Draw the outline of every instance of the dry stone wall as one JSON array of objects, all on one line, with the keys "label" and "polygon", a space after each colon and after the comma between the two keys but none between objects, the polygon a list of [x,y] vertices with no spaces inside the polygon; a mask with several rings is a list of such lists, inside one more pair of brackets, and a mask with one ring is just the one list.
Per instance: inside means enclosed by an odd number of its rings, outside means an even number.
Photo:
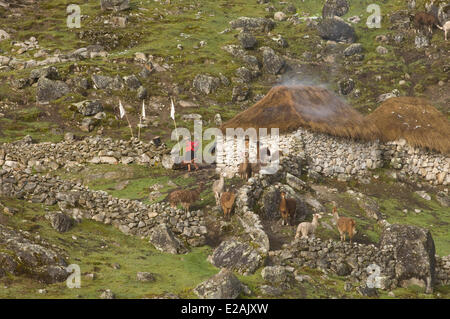
[{"label": "dry stone wall", "polygon": [[[333,137],[325,134],[315,133],[302,129],[290,134],[282,135],[277,138],[270,136],[262,140],[262,144],[273,150],[276,143],[280,151],[280,163],[287,161],[292,163],[292,158],[303,161],[305,170],[311,175],[319,174],[328,177],[334,177],[346,182],[353,177],[369,175],[373,169],[390,166],[401,171],[411,177],[421,177],[435,185],[450,185],[450,157],[447,155],[411,147],[403,140],[387,143],[354,141],[345,138]],[[231,175],[237,172],[238,166],[243,161],[244,145],[238,145],[235,140],[227,140],[223,139],[223,147],[218,147],[217,167]],[[250,142],[250,154],[256,158],[256,147]],[[218,139],[218,144],[222,143]]]},{"label": "dry stone wall", "polygon": [[136,139],[132,139],[127,141],[121,140],[115,140],[98,136],[88,137],[81,140],[75,140],[70,136],[65,140],[58,143],[52,143],[48,142],[33,144],[30,137],[14,143],[6,143],[0,145],[0,167],[18,169],[34,169],[37,171],[54,170],[64,166],[68,167],[90,163],[119,164],[117,163],[128,164],[134,163],[142,165],[154,165],[162,162],[163,158],[168,152],[164,144],[158,145],[154,143],[145,143]]},{"label": "dry stone wall", "polygon": [[115,198],[103,191],[93,191],[83,185],[63,180],[59,178],[36,175],[10,169],[11,170],[0,170],[0,196],[29,200],[36,203],[42,203],[46,205],[58,205],[62,211],[72,216],[75,220],[92,219],[107,224],[112,224],[124,233],[139,236],[148,236],[153,228],[161,224],[166,224],[173,232],[192,246],[204,245],[207,231],[202,211],[193,211],[186,213],[182,210],[173,209],[165,203],[159,203],[148,205],[136,200],[123,199]]}]

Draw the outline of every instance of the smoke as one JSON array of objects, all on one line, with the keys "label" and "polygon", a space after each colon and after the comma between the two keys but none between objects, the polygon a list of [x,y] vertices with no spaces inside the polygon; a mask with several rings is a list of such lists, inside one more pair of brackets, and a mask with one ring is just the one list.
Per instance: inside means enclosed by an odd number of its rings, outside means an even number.
[{"label": "smoke", "polygon": [[[312,87],[310,88],[305,88],[304,92],[299,91],[295,92],[295,98],[301,106],[299,110],[304,118],[307,120],[316,121],[327,121],[331,122],[338,117],[342,118],[342,110],[346,103],[344,99],[333,92],[330,83],[325,83],[313,78],[304,77],[303,74],[290,74],[292,75],[285,76],[280,83],[276,84],[278,86],[297,86]],[[326,93],[322,91],[326,89]],[[320,90],[315,90],[316,88]]]}]

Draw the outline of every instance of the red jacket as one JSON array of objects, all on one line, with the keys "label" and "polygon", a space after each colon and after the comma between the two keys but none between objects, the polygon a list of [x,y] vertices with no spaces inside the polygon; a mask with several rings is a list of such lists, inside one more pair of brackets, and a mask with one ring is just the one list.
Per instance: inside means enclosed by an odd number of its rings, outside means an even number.
[{"label": "red jacket", "polygon": [[195,151],[195,147],[199,146],[198,145],[198,142],[194,142],[190,141],[192,142],[188,142],[186,147],[186,151],[188,152],[191,151]]}]

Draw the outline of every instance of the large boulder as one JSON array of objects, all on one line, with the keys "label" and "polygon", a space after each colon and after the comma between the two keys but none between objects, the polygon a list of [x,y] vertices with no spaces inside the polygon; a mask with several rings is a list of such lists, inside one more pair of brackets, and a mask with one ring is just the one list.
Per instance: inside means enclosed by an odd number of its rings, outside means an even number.
[{"label": "large boulder", "polygon": [[56,230],[61,233],[68,231],[73,226],[74,222],[74,220],[69,216],[61,212],[51,212],[45,215],[45,217],[50,221],[52,227]]},{"label": "large boulder", "polygon": [[272,30],[275,26],[275,22],[269,19],[260,17],[256,18],[245,17],[241,17],[237,19],[230,22],[230,24],[231,28],[236,29],[241,29],[245,31],[253,31],[268,32]]},{"label": "large boulder", "polygon": [[66,270],[67,264],[62,252],[57,251],[57,249],[44,242],[38,241],[31,237],[29,233],[14,230],[0,224],[0,277],[9,274],[17,276],[25,276],[36,280],[43,283],[49,284],[59,282],[66,280],[69,275],[68,271]]},{"label": "large boulder", "polygon": [[263,258],[254,248],[247,243],[241,242],[235,239],[229,239],[231,240],[224,241],[215,249],[212,255],[207,258],[214,266],[221,268],[227,268],[245,275],[251,274],[262,264]]},{"label": "large boulder", "polygon": [[335,17],[333,18],[326,18],[321,21],[317,26],[319,34],[322,38],[326,40],[330,40],[339,42],[343,42],[352,43],[356,41],[356,34],[353,27],[340,18]]},{"label": "large boulder", "polygon": [[219,87],[221,82],[220,79],[209,75],[201,74],[199,74],[194,78],[193,83],[193,87],[198,91],[204,94],[208,94],[212,93]]},{"label": "large boulder", "polygon": [[38,103],[45,104],[53,100],[60,98],[70,92],[70,90],[67,84],[61,81],[54,81],[43,77],[38,80],[36,96]]},{"label": "large boulder", "polygon": [[111,77],[94,74],[91,78],[93,82],[94,86],[94,88],[99,89],[104,89],[111,88],[113,85],[114,79]]},{"label": "large boulder", "polygon": [[100,101],[98,100],[93,101],[87,100],[81,102],[75,103],[73,105],[79,113],[80,113],[85,116],[91,116],[103,111],[103,107]]},{"label": "large boulder", "polygon": [[168,228],[166,224],[160,224],[152,229],[150,235],[150,241],[155,247],[157,249],[161,251],[173,254],[180,254],[187,253],[187,249],[183,242]]},{"label": "large boulder", "polygon": [[100,2],[102,11],[103,10],[109,10],[120,11],[125,10],[130,8],[129,0],[101,0]]},{"label": "large boulder", "polygon": [[263,66],[266,72],[270,73],[271,74],[279,74],[285,64],[285,60],[281,57],[277,55],[273,49],[268,47],[264,47],[263,50]]},{"label": "large boulder", "polygon": [[238,37],[239,41],[240,41],[241,45],[244,49],[253,49],[255,46],[257,42],[256,38],[250,33],[246,32],[241,32]]},{"label": "large boulder", "polygon": [[43,77],[47,78],[51,80],[58,80],[59,76],[58,70],[55,67],[51,66],[49,67],[48,67],[37,69],[32,70],[30,74],[30,79],[34,82],[38,80]]},{"label": "large boulder", "polygon": [[401,286],[406,287],[411,284],[417,284],[426,287],[426,293],[431,293],[433,288],[435,276],[435,247],[433,239],[429,230],[417,226],[393,224],[384,229],[380,241],[380,248],[391,244],[394,249],[394,257],[396,261],[395,270],[395,276]]},{"label": "large boulder", "polygon": [[201,283],[194,289],[194,293],[201,299],[235,299],[239,296],[243,289],[243,285],[238,279],[230,270],[226,269],[222,269],[219,273],[213,276],[205,281]]},{"label": "large boulder", "polygon": [[348,12],[349,8],[349,3],[345,0],[327,0],[323,8],[322,13],[323,18],[331,18],[335,16],[339,16],[339,17],[344,15]]}]

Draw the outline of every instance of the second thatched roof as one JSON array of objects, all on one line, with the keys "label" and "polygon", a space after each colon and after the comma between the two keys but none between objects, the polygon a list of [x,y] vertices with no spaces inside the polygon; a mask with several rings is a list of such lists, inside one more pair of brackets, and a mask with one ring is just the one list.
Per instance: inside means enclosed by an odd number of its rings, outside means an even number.
[{"label": "second thatched roof", "polygon": [[425,148],[448,154],[450,153],[450,123],[444,114],[443,114],[424,99],[413,97],[398,97],[391,98],[382,103],[374,112],[367,116],[369,124],[377,126],[381,134],[381,140],[386,141],[393,141],[402,138],[406,140],[409,145]]}]

